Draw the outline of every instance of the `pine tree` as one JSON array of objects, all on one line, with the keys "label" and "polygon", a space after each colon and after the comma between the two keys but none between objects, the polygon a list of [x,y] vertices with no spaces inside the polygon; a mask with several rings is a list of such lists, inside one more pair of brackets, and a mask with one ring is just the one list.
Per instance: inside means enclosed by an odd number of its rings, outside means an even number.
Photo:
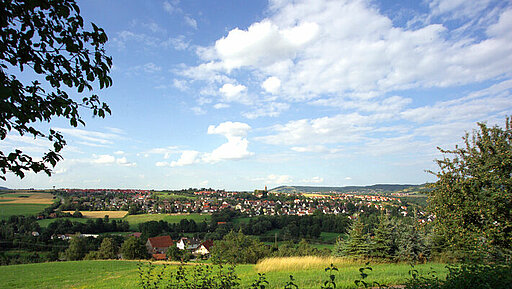
[{"label": "pine tree", "polygon": [[393,226],[390,221],[388,217],[383,213],[379,218],[379,224],[375,229],[373,238],[369,245],[369,254],[371,257],[384,258],[392,258],[394,254],[393,245]]},{"label": "pine tree", "polygon": [[364,225],[362,221],[358,218],[353,223],[349,231],[348,239],[345,241],[341,239],[337,240],[334,251],[334,255],[339,256],[364,257],[368,257],[368,234],[364,233]]}]

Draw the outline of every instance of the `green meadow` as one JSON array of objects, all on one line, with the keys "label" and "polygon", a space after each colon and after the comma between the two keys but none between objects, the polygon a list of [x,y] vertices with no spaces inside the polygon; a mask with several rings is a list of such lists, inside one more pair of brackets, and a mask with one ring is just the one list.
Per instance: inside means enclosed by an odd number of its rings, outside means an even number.
[{"label": "green meadow", "polygon": [[[0,273],[0,284],[5,288],[138,288],[138,271],[137,262],[133,261],[73,261],[69,262],[59,262],[2,266]],[[328,278],[327,273],[321,268],[303,270],[299,269],[270,271],[264,272],[270,284],[267,288],[283,288],[289,279],[289,275],[293,275],[296,283],[301,289],[314,288],[319,288],[321,283]],[[410,265],[404,264],[375,264],[367,279],[370,283],[374,281],[388,285],[403,283],[409,276]],[[335,273],[337,288],[356,288],[353,281],[360,278],[358,270],[363,264],[359,263],[348,263],[338,267],[339,271]],[[240,278],[241,288],[248,288],[257,276],[258,265],[239,265],[236,269],[237,274]],[[444,278],[447,271],[444,264],[431,263],[415,266],[418,271],[425,274],[433,270],[437,272],[438,276]],[[176,268],[175,264],[171,270]]]},{"label": "green meadow", "polygon": [[12,215],[24,215],[26,216],[31,215],[35,215],[41,212],[47,207],[50,205],[44,204],[11,204],[13,203],[4,204],[0,203],[0,219],[6,219],[10,217]]},{"label": "green meadow", "polygon": [[126,216],[121,220],[129,221],[131,230],[138,230],[138,224],[151,221],[161,221],[161,220],[172,223],[177,223],[184,219],[193,220],[197,223],[204,221],[210,222],[211,216],[207,214],[192,213],[192,214],[175,215],[163,214],[150,214],[130,215]]}]

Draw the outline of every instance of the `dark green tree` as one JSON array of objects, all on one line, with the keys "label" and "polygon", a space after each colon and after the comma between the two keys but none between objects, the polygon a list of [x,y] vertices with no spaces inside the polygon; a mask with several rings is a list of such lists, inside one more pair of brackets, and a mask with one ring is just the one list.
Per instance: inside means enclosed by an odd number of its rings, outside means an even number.
[{"label": "dark green tree", "polygon": [[394,254],[393,249],[393,225],[389,219],[388,215],[382,214],[379,218],[379,222],[373,233],[373,238],[369,244],[369,254],[371,257],[384,258],[392,258]]},{"label": "dark green tree", "polygon": [[[27,171],[51,173],[51,168],[62,158],[59,153],[66,143],[62,135],[58,132],[51,129],[46,133],[35,127],[38,122],[49,122],[54,116],[68,119],[71,126],[76,127],[79,123],[85,124],[79,113],[79,109],[90,109],[95,116],[103,117],[111,111],[108,106],[100,101],[98,95],[84,95],[75,100],[69,94],[81,93],[86,89],[91,92],[96,84],[100,89],[112,85],[112,80],[109,75],[113,60],[105,54],[104,45],[108,40],[104,30],[91,23],[92,30],[84,29],[84,22],[78,6],[74,0],[43,0],[33,1],[11,0],[0,0],[0,139],[4,140],[10,133],[48,139],[54,144],[39,162],[17,148],[11,153],[0,151],[0,178],[5,180],[6,173],[11,172],[22,178]],[[32,82],[22,82],[25,76],[34,78]]]},{"label": "dark green tree", "polygon": [[368,235],[364,231],[364,224],[358,217],[353,223],[349,231],[347,240],[339,239],[337,241],[334,248],[333,253],[336,256],[340,256],[363,257],[367,257],[369,252],[368,243]]},{"label": "dark green tree", "polygon": [[98,250],[99,258],[102,259],[117,259],[117,255],[119,251],[118,245],[116,244],[112,238],[104,238]]},{"label": "dark green tree", "polygon": [[120,251],[123,259],[129,259],[133,260],[138,259],[146,259],[148,256],[148,254],[146,246],[141,242],[139,238],[134,237],[130,237],[124,241],[121,247]]},{"label": "dark green tree", "polygon": [[79,260],[83,259],[84,257],[87,253],[87,243],[86,238],[81,237],[79,234],[77,234],[73,236],[69,242],[69,247],[64,251],[64,255],[66,259],[66,260],[70,261]]},{"label": "dark green tree", "polygon": [[512,120],[507,117],[504,128],[497,126],[489,127],[484,123],[478,123],[479,129],[474,131],[471,135],[467,133],[463,138],[464,146],[449,150],[438,149],[446,156],[441,160],[436,160],[440,170],[435,174],[439,180],[432,185],[433,190],[429,194],[429,206],[431,211],[435,216],[434,228],[436,236],[440,236],[448,247],[447,249],[468,256],[496,257],[510,254],[512,247]]},{"label": "dark green tree", "polygon": [[251,263],[255,263],[260,259],[266,256],[270,253],[263,243],[245,235],[240,231],[236,233],[234,231],[230,231],[223,239],[215,242],[211,250],[212,259],[217,262],[222,262],[222,261],[235,264]]}]

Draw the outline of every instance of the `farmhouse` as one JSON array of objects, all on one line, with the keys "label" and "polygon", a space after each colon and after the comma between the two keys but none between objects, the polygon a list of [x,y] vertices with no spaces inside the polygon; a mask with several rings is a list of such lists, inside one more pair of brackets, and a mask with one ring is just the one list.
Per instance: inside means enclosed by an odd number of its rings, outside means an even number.
[{"label": "farmhouse", "polygon": [[195,239],[191,239],[184,237],[178,241],[178,242],[176,246],[181,250],[186,250],[193,251],[197,249],[201,246],[201,242]]},{"label": "farmhouse", "polygon": [[154,254],[158,253],[163,254],[165,254],[168,248],[172,246],[173,246],[174,243],[170,236],[160,236],[156,237],[148,238],[146,245],[147,248],[149,253]]},{"label": "farmhouse", "polygon": [[212,240],[208,240],[201,243],[201,244],[197,249],[193,251],[193,254],[197,256],[199,255],[203,256],[211,254],[210,253],[210,249],[213,245],[213,241]]}]

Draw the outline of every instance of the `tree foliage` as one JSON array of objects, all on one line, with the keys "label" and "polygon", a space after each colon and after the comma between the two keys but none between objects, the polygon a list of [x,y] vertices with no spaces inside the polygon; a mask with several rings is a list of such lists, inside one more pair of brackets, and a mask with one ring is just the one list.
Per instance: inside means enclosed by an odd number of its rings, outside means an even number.
[{"label": "tree foliage", "polygon": [[[36,126],[40,122],[48,122],[55,117],[67,118],[71,126],[76,127],[79,123],[85,124],[79,113],[80,108],[91,109],[94,116],[104,117],[110,110],[107,104],[101,102],[96,94],[88,95],[76,100],[70,96],[85,90],[92,91],[95,84],[101,89],[109,86],[113,83],[109,75],[113,60],[105,54],[104,45],[108,39],[104,30],[91,23],[93,30],[86,30],[78,6],[74,0],[43,0],[33,1],[11,0],[0,0],[0,139],[5,140],[9,133],[14,132],[22,136],[29,135],[35,138],[46,138],[54,144],[39,162],[17,148],[11,153],[0,151],[0,178],[5,179],[6,172],[11,172],[22,178],[27,171],[51,173],[51,168],[62,158],[59,153],[66,144],[62,134],[52,129],[45,133]],[[24,80],[31,77],[31,82]]]},{"label": "tree foliage", "polygon": [[249,263],[255,263],[260,259],[266,256],[269,252],[263,243],[245,235],[240,231],[236,233],[231,231],[221,240],[215,242],[215,243],[211,250],[212,259],[218,262],[223,261],[234,264]]},{"label": "tree foliage", "polygon": [[467,255],[474,255],[479,252],[485,256],[497,256],[509,253],[512,248],[512,120],[508,117],[504,128],[497,126],[489,127],[484,123],[478,123],[479,129],[463,136],[464,146],[449,150],[438,149],[446,156],[441,160],[436,160],[440,170],[435,174],[438,179],[429,195],[429,205],[431,210],[435,215],[435,233],[442,237],[448,249]]},{"label": "tree foliage", "polygon": [[148,256],[147,248],[145,246],[138,238],[134,237],[128,237],[122,245],[120,251],[123,259],[146,259]]}]

